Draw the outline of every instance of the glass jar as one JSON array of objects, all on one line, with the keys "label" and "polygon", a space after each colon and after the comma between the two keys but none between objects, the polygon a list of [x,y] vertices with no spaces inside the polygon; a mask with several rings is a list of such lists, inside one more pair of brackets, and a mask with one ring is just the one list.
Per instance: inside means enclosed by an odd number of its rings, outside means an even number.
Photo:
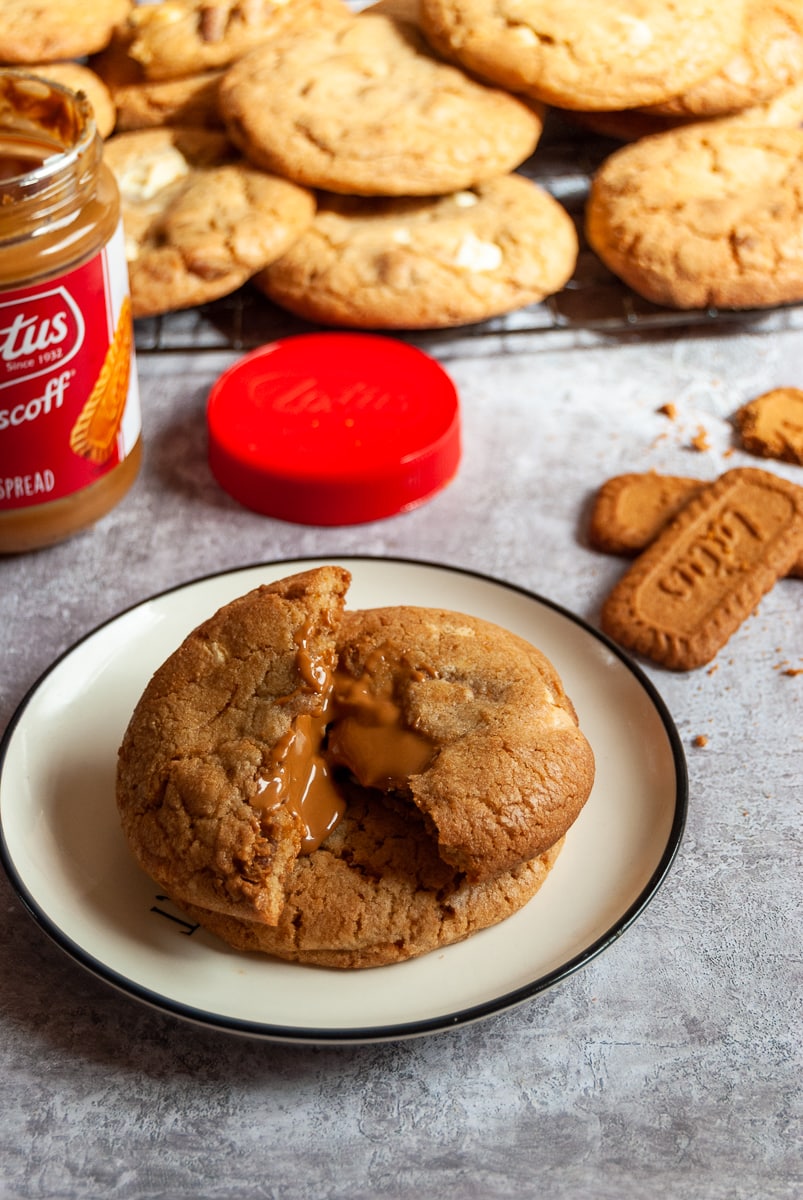
[{"label": "glass jar", "polygon": [[0,69],[0,553],[15,553],[56,543],[91,525],[120,501],[136,478],[141,456],[141,422],[133,346],[133,328],[119,197],[114,177],[102,161],[102,147],[88,102],[82,95],[22,71]]}]

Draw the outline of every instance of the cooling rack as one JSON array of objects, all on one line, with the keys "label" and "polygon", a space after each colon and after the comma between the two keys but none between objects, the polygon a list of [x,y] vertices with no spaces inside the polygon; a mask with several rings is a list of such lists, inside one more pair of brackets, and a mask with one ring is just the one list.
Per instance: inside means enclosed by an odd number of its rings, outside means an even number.
[{"label": "cooling rack", "polygon": [[[551,114],[535,155],[518,169],[548,190],[574,218],[581,248],[575,271],[566,287],[543,302],[485,322],[455,330],[400,332],[398,336],[431,350],[470,341],[474,354],[495,351],[501,338],[505,343],[527,337],[544,337],[544,343],[581,346],[590,342],[662,336],[690,329],[773,330],[803,327],[803,305],[733,312],[714,309],[681,311],[659,307],[640,297],[609,272],[585,242],[582,231],[583,213],[592,175],[601,162],[619,146],[617,142],[591,134]],[[195,308],[136,321],[136,345],[139,354],[179,351],[248,351],[275,339],[317,328],[275,306],[253,287],[247,285],[223,299]]]}]

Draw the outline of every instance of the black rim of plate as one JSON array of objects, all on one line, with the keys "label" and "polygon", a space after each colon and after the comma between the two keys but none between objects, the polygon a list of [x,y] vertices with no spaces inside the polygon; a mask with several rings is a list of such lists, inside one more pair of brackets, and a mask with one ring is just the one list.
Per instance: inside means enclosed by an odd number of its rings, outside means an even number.
[{"label": "black rim of plate", "polygon": [[[324,1029],[275,1025],[216,1014],[173,1000],[135,982],[89,953],[69,936],[42,910],[15,867],[0,819],[0,858],[11,883],[26,910],[43,932],[79,965],[120,992],[152,1008],[206,1028],[271,1042],[320,1045],[361,1044],[400,1040],[442,1032],[471,1024],[520,1006],[575,973],[613,944],[634,922],[656,894],[675,860],[683,837],[688,809],[688,777],[685,757],[678,731],[667,707],[656,687],[634,660],[600,630],[561,605],[526,588],[473,569],[403,557],[352,554],[264,561],[209,573],[140,599],[90,630],[62,652],[29,688],[12,716],[0,742],[0,779],[15,730],[33,698],[58,665],[98,633],[140,607],[205,582],[256,570],[286,567],[302,563],[335,563],[345,566],[367,562],[392,564],[450,572],[494,585],[521,595],[557,613],[603,644],[629,671],[644,690],[660,718],[671,749],[676,781],[674,815],[662,857],[640,894],[605,933],[559,967],[518,988],[476,1005],[434,1017],[386,1025]],[[298,965],[300,970],[319,970]]]}]

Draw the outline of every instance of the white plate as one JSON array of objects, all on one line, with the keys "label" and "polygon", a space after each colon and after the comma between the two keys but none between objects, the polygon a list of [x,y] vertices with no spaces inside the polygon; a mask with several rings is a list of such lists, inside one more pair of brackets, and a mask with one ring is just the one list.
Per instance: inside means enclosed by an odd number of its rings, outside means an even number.
[{"label": "white plate", "polygon": [[459,944],[402,964],[352,973],[295,965],[235,952],[201,929],[192,930],[132,860],[120,831],[114,799],[116,752],[131,712],[153,670],[172,652],[189,631],[223,604],[257,585],[318,564],[318,559],[257,565],[196,581],[139,604],[89,634],[56,662],[23,700],[0,746],[0,815],[3,863],[16,890],[40,926],[73,958],[101,978],[144,1003],[205,1026],[272,1040],[323,1043],[366,1042],[413,1036],[454,1027],[523,1003],[585,964],[621,934],[653,896],[674,859],[682,835],[687,801],[686,768],[680,741],[667,710],[646,676],[609,641],[562,608],[511,585],[465,571],[398,559],[337,558],[354,573],[348,602],[352,608],[404,603],[455,609],[494,621],[529,639],[553,659],[595,752],[597,772],[593,791],[543,889],[514,917]]}]

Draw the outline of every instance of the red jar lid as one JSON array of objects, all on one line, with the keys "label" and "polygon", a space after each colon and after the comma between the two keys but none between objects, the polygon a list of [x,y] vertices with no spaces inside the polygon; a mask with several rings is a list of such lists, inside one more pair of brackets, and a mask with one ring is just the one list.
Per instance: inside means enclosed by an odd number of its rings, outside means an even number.
[{"label": "red jar lid", "polygon": [[298,335],[271,343],[243,357],[220,376],[210,391],[207,410],[210,467],[219,484],[241,504],[262,514],[297,523],[323,525],[357,524],[383,518],[418,506],[443,488],[455,475],[461,454],[459,404],[455,386],[443,368],[425,353],[401,341],[364,333],[327,332]]}]

